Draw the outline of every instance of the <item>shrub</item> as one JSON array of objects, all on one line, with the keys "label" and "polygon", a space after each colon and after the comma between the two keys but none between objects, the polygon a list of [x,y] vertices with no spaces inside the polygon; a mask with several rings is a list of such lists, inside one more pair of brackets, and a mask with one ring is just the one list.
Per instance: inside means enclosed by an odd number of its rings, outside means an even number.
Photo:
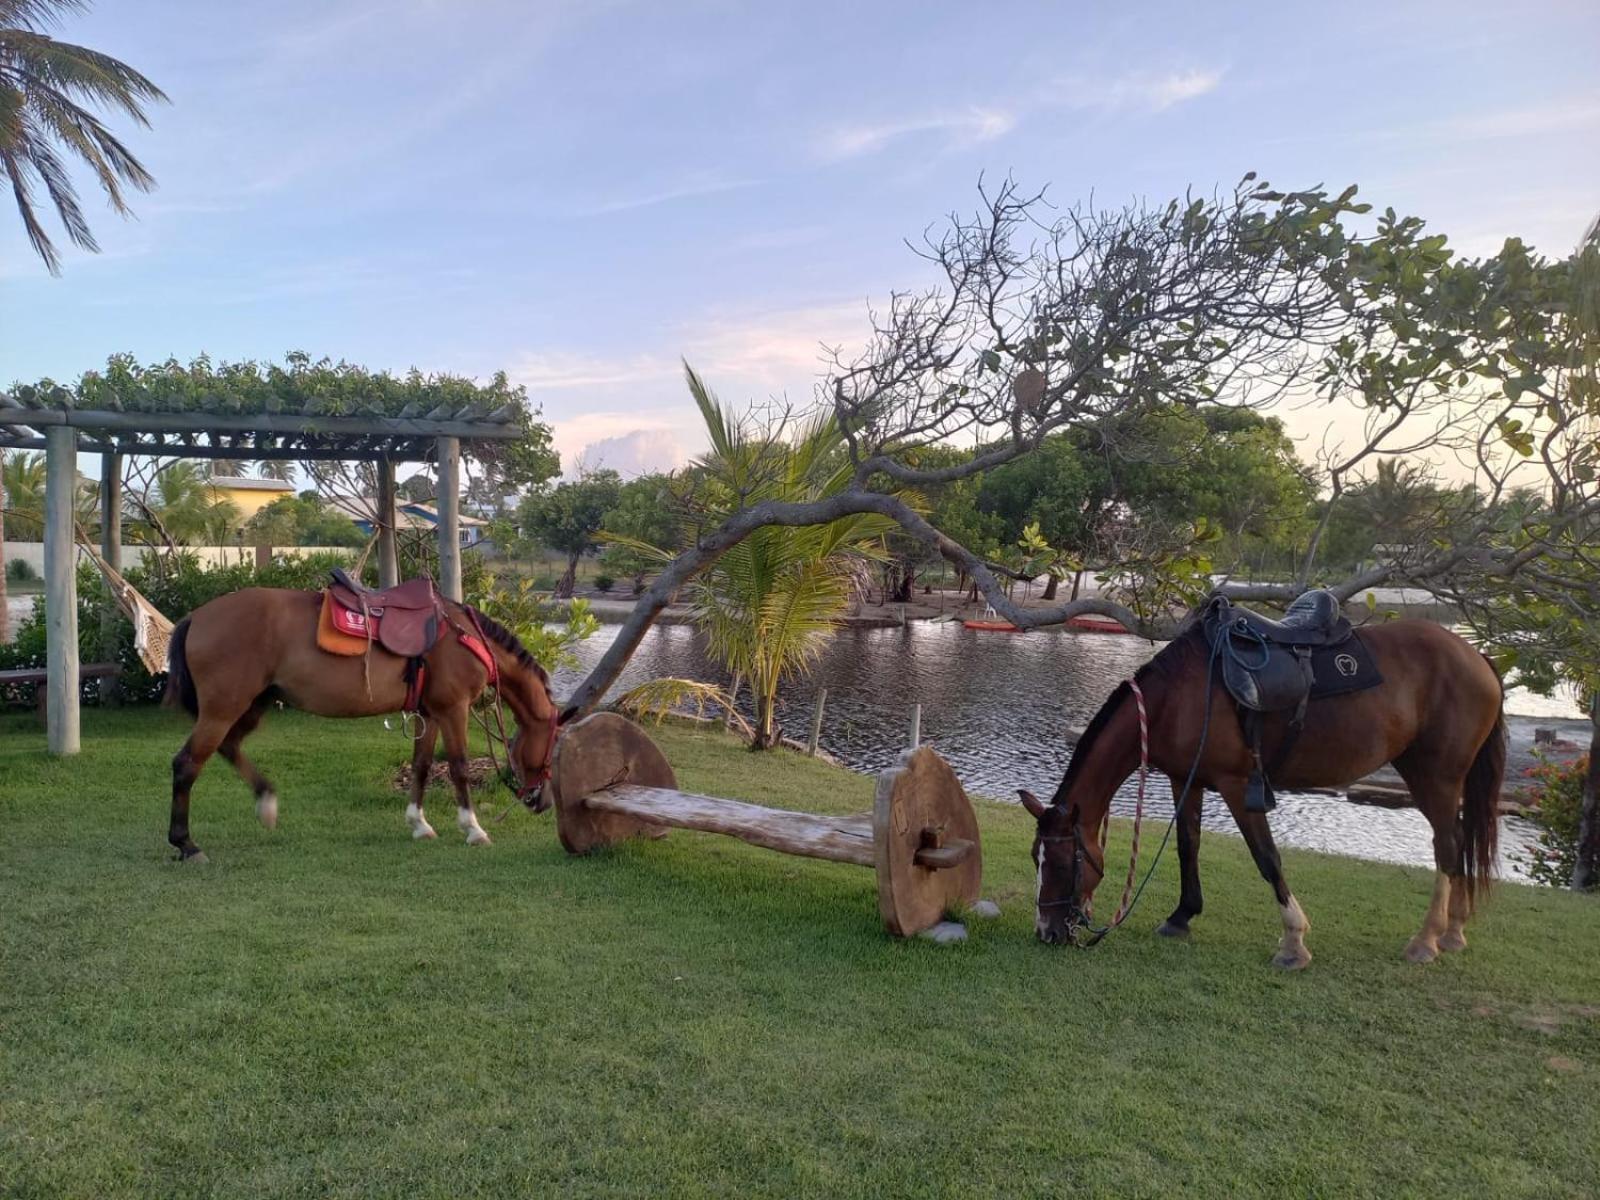
[{"label": "shrub", "polygon": [[598,574],[594,580],[594,587],[603,594],[610,592],[615,584],[614,578],[605,574]]},{"label": "shrub", "polygon": [[12,583],[35,582],[39,577],[30,562],[24,559],[16,558],[5,563],[5,578]]},{"label": "shrub", "polygon": [[1519,790],[1518,799],[1534,807],[1529,816],[1541,827],[1538,846],[1525,862],[1531,876],[1540,882],[1565,888],[1570,882],[1575,864],[1583,785],[1588,768],[1588,757],[1584,757],[1564,762],[1544,760],[1527,772],[1531,783]]}]

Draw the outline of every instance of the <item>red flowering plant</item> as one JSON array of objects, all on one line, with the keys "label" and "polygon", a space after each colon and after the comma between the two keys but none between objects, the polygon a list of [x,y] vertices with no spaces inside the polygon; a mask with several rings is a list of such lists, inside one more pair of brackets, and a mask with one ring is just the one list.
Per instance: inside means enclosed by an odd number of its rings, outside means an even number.
[{"label": "red flowering plant", "polygon": [[1524,772],[1529,782],[1517,790],[1517,798],[1530,808],[1527,815],[1541,826],[1538,847],[1531,851],[1525,862],[1531,876],[1540,882],[1557,887],[1566,887],[1571,881],[1575,864],[1584,780],[1588,770],[1588,756],[1562,761],[1544,759]]}]

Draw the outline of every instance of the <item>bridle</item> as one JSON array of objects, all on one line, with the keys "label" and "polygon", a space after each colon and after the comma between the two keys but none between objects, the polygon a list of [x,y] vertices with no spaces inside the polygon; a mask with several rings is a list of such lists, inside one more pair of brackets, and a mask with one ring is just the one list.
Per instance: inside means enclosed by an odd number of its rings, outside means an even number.
[{"label": "bridle", "polygon": [[[1093,946],[1125,921],[1137,898],[1133,893],[1149,767],[1149,718],[1144,694],[1136,679],[1130,678],[1127,683],[1135,699],[1139,723],[1140,745],[1139,777],[1129,867],[1118,909],[1109,924],[1103,927],[1089,926],[1092,935],[1088,945]],[[1084,864],[1086,858],[1103,880],[1105,874],[1104,851],[1109,829],[1109,807],[1095,845],[1098,861],[1086,852],[1091,841],[1084,834],[1081,822],[1075,824],[1072,835],[1041,836],[1038,840],[1043,844],[1072,840],[1075,844],[1070,896],[1061,900],[1036,902],[1039,909],[1072,906],[1084,914],[1087,925],[1093,902],[1086,906],[1079,902],[1079,897]]]},{"label": "bridle", "polygon": [[[511,740],[506,737],[501,674],[490,651],[488,685],[494,689],[495,700],[494,711],[499,744],[506,748],[506,764],[502,767],[495,754],[496,735],[490,731],[487,719],[480,714],[478,718],[485,734],[492,766],[516,799],[529,809],[534,807],[537,797],[552,775],[557,742],[563,727],[559,710],[546,690],[546,698],[553,708],[544,760],[537,769],[518,784],[514,782],[516,775],[511,762]],[[475,608],[463,604],[462,609],[466,613],[480,644],[487,647],[490,640],[484,633]],[[470,636],[451,616],[449,620],[459,638]],[[504,811],[496,821],[504,820]]]}]

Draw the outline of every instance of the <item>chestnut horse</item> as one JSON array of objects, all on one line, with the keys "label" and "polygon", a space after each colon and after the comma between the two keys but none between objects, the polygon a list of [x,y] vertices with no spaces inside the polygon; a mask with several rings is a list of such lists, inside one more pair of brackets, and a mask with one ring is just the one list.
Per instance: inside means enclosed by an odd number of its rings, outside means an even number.
[{"label": "chestnut horse", "polygon": [[[170,643],[167,701],[197,717],[192,733],[173,760],[172,806],[168,839],[186,861],[205,861],[189,832],[190,790],[212,753],[220,752],[254,791],[259,820],[270,830],[277,824],[277,797],[271,784],[242,752],[242,741],[258,726],[268,705],[277,700],[318,715],[347,718],[400,712],[407,698],[406,660],[374,644],[366,654],[345,657],[324,652],[315,644],[322,593],[274,588],[246,588],[208,602],[175,626]],[[469,607],[446,600],[444,631],[426,656],[420,727],[413,747],[410,795],[405,814],[414,838],[436,837],[423,812],[423,800],[437,741],[441,736],[458,807],[457,824],[472,846],[491,841],[477,820],[470,796],[466,756],[469,707],[491,681],[487,665],[460,641],[481,630],[498,672],[498,688],[518,727],[507,749],[519,797],[536,812],[548,807],[541,790],[548,777],[559,720],[544,671],[510,631]]]},{"label": "chestnut horse", "polygon": [[[1463,926],[1491,879],[1497,858],[1498,804],[1506,757],[1502,683],[1490,662],[1458,635],[1430,621],[1402,620],[1358,631],[1384,679],[1372,689],[1311,700],[1304,718],[1304,731],[1274,771],[1274,784],[1284,789],[1342,787],[1392,762],[1433,831],[1436,883],[1421,928],[1406,946],[1405,958],[1421,964],[1466,945]],[[1209,646],[1197,620],[1134,675],[1147,705],[1150,766],[1172,780],[1181,878],[1180,902],[1157,932],[1182,938],[1203,907],[1197,862],[1203,790],[1219,792],[1239,827],[1262,877],[1273,887],[1282,916],[1283,934],[1274,965],[1298,970],[1312,959],[1303,941],[1310,924],[1286,882],[1265,813],[1247,811],[1244,798],[1253,758],[1220,675],[1213,675]],[[1079,739],[1064,778],[1048,806],[1024,790],[1022,801],[1038,822],[1032,857],[1037,867],[1037,933],[1043,941],[1078,944],[1091,898],[1106,869],[1099,835],[1114,792],[1140,765],[1139,719],[1133,690],[1126,681],[1116,688]],[[1288,725],[1279,713],[1264,723],[1262,762],[1274,762]],[[1211,718],[1201,746],[1209,701]]]}]

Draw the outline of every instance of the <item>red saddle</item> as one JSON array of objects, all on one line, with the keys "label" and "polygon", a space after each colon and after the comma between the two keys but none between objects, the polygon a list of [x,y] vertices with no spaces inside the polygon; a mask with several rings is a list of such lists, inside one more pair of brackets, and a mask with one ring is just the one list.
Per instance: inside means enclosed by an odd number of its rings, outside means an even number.
[{"label": "red saddle", "polygon": [[327,592],[331,602],[331,617],[335,628],[343,633],[367,639],[402,657],[415,658],[426,654],[437,642],[443,627],[444,612],[440,596],[430,579],[415,578],[388,589],[379,590],[365,587],[340,568],[334,568]]}]

